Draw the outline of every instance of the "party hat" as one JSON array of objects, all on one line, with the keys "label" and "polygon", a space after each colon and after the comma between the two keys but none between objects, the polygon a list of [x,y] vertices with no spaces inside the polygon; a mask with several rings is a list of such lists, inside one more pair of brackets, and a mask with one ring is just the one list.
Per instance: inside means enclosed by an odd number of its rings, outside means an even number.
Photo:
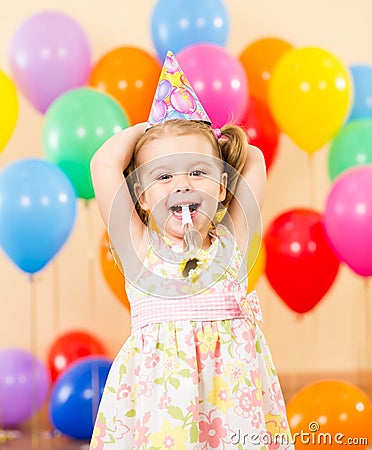
[{"label": "party hat", "polygon": [[148,120],[148,124],[147,128],[150,128],[165,121],[175,119],[196,120],[205,122],[211,125],[211,121],[186,77],[174,55],[171,51],[168,51],[163,66]]}]

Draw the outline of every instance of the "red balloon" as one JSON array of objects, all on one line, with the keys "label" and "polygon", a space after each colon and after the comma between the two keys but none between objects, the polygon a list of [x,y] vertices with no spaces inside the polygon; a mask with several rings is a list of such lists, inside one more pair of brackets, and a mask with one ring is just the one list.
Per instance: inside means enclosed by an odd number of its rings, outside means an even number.
[{"label": "red balloon", "polygon": [[277,151],[280,131],[275,122],[267,105],[262,101],[251,97],[249,105],[241,124],[242,128],[246,129],[250,144],[259,148],[263,153],[265,159],[267,173],[276,155]]},{"label": "red balloon", "polygon": [[56,339],[49,350],[48,359],[48,364],[52,380],[55,381],[61,373],[62,373],[75,361],[85,356],[98,355],[106,356],[106,350],[98,339],[88,333],[80,331],[71,331],[63,334]]},{"label": "red balloon", "polygon": [[315,307],[332,285],[337,275],[340,263],[328,242],[322,221],[322,215],[312,210],[304,209],[295,209],[284,213],[275,219],[265,234],[264,238],[267,252],[266,275],[272,287],[287,305],[291,309],[298,313],[306,313]]}]

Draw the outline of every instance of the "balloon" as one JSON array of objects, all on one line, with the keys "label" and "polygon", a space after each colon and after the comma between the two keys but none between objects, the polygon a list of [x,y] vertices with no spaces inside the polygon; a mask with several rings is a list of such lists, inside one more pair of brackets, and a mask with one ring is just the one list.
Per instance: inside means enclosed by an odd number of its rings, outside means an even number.
[{"label": "balloon", "polygon": [[269,102],[272,114],[280,129],[284,132],[303,150],[312,154],[333,138],[342,125],[347,115],[351,100],[351,81],[348,71],[338,59],[328,51],[314,47],[293,49],[286,52],[274,68],[269,85]]},{"label": "balloon", "polygon": [[266,105],[268,102],[268,88],[272,72],[276,64],[280,59],[288,50],[292,49],[292,45],[286,41],[281,39],[272,37],[273,38],[263,38],[255,41],[250,44],[244,49],[239,58],[244,68],[248,82],[251,96],[261,101]]},{"label": "balloon", "polygon": [[50,383],[48,372],[42,362],[35,357],[30,353],[20,349],[6,349],[0,351],[0,422],[3,427],[10,427],[18,425],[32,417],[42,406],[46,399]]},{"label": "balloon", "polygon": [[70,234],[74,224],[76,215],[76,194],[69,180],[59,168],[50,162],[34,158],[17,161],[5,167],[0,173],[0,245],[12,261],[23,271],[32,274],[39,271],[53,258],[63,245]]},{"label": "balloon", "polygon": [[358,167],[350,169],[339,176],[333,185],[327,199],[324,215],[324,223],[326,235],[340,260],[344,262],[357,274],[365,277],[372,276],[372,235],[371,231],[372,217],[372,165]]},{"label": "balloon", "polygon": [[298,392],[287,404],[287,413],[292,435],[298,434],[295,443],[296,450],[305,450],[312,446],[318,449],[339,448],[345,447],[345,445],[358,442],[357,447],[364,449],[368,447],[366,440],[372,440],[372,405],[367,395],[357,387],[347,382],[336,380],[323,380],[307,386]]},{"label": "balloon", "polygon": [[87,81],[90,73],[91,57],[90,45],[87,36],[76,21],[67,15],[54,11],[46,11],[34,15],[24,22],[17,30],[11,42],[10,49],[10,65],[16,83],[25,96],[39,112],[44,113],[54,99],[67,90],[84,85]]},{"label": "balloon", "polygon": [[372,118],[372,66],[364,65],[356,65],[350,67],[350,69],[354,86],[354,100],[351,112],[348,119],[350,121],[368,118]]},{"label": "balloon", "polygon": [[357,120],[347,123],[336,136],[331,145],[328,158],[329,175],[333,181],[339,174],[352,167],[357,166],[362,166],[368,164],[372,164],[372,148],[371,144],[372,140],[372,119],[366,119],[362,120]]},{"label": "balloon", "polygon": [[100,244],[100,266],[105,280],[107,284],[118,299],[126,308],[130,309],[130,305],[126,294],[125,287],[125,279],[123,275],[123,270],[121,264],[119,269],[118,264],[120,264],[120,259],[115,255],[115,260],[112,253],[113,249],[112,248],[110,252],[110,243],[107,231],[105,231],[102,237]]},{"label": "balloon", "polygon": [[0,154],[3,149],[7,143],[14,130],[16,123],[18,115],[18,101],[16,89],[14,84],[11,79],[6,76],[5,73],[0,70],[0,96],[1,100],[0,105],[0,121],[1,125],[0,130]]},{"label": "balloon", "polygon": [[245,74],[243,68],[238,60],[232,56],[223,48],[216,45],[208,44],[202,44],[198,45],[194,45],[183,50],[177,55],[177,59],[185,74],[210,118],[214,127],[221,127],[227,123],[231,122],[238,123],[242,118],[247,108],[249,99],[248,92],[248,86]]},{"label": "balloon", "polygon": [[265,245],[258,233],[254,233],[248,254],[247,266],[248,270],[248,291],[253,290],[261,276],[265,272],[266,258],[266,252]]},{"label": "balloon", "polygon": [[276,155],[279,138],[279,130],[275,122],[267,105],[258,99],[251,98],[248,108],[240,125],[246,130],[250,144],[259,148],[263,153],[265,160],[267,173],[268,172]]},{"label": "balloon", "polygon": [[48,365],[50,370],[52,381],[54,381],[75,361],[83,357],[95,355],[106,355],[106,351],[100,341],[95,337],[87,332],[79,331],[70,331],[59,336],[52,344],[48,354]]},{"label": "balloon", "polygon": [[271,224],[265,234],[266,254],[266,276],[272,287],[287,305],[291,309],[298,313],[305,313],[313,309],[326,293],[334,282],[339,268],[339,262],[328,242],[322,226],[322,216],[315,211],[304,209],[293,209],[281,214]]},{"label": "balloon", "polygon": [[45,119],[43,131],[43,149],[47,158],[59,166],[66,174],[75,186],[78,197],[88,200],[94,197],[94,192],[90,172],[90,160],[98,148],[110,137],[115,133],[128,126],[128,121],[120,105],[110,96],[90,88],[78,88],[61,95],[48,110]]},{"label": "balloon", "polygon": [[85,440],[91,437],[93,430],[93,421],[97,413],[98,407],[104,388],[111,365],[111,363],[107,358],[88,356],[77,361],[68,368],[59,378],[53,388],[49,405],[49,417],[55,428],[65,435],[77,439]]},{"label": "balloon", "polygon": [[93,68],[89,84],[94,87],[110,94],[119,102],[126,112],[130,121],[132,124],[147,121],[152,102],[159,78],[161,70],[160,62],[144,50],[133,47],[121,47],[113,50],[104,55]]},{"label": "balloon", "polygon": [[153,11],[151,18],[151,29],[152,39],[160,59],[163,61],[168,50],[176,53],[189,46],[196,44],[209,43],[224,46],[227,40],[229,32],[229,17],[225,6],[223,0],[174,0],[170,2],[167,0],[158,0]]}]

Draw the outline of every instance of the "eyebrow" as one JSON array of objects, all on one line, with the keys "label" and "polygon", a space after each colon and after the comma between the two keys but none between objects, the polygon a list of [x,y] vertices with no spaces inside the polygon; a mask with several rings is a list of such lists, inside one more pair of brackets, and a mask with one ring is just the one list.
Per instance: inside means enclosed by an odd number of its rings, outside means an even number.
[{"label": "eyebrow", "polygon": [[152,175],[154,172],[161,171],[166,170],[164,171],[169,171],[170,169],[169,167],[163,166],[159,166],[157,167],[156,167],[149,172],[148,175]]}]

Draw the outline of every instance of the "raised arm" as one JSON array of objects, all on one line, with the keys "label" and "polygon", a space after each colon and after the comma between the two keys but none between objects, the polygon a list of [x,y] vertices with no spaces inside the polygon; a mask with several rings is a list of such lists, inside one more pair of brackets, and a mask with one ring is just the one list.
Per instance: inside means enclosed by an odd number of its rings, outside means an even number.
[{"label": "raised arm", "polygon": [[251,240],[255,231],[261,231],[261,211],[263,204],[266,187],[266,167],[263,153],[257,147],[247,144],[246,147],[246,159],[236,189],[234,197],[229,206],[228,211],[228,215],[232,223],[233,231],[242,253],[246,255]]},{"label": "raised arm", "polygon": [[242,179],[246,181],[252,191],[254,195],[260,210],[262,209],[266,188],[266,166],[264,157],[262,151],[258,148],[254,146],[247,144],[247,156],[245,164],[243,169],[241,173]]},{"label": "raised arm", "polygon": [[[137,247],[142,240],[146,228],[134,209],[134,204],[122,172],[129,165],[136,144],[146,127],[146,123],[141,123],[121,131],[110,138],[100,147],[92,158],[90,166],[93,185],[98,206],[104,222],[110,234],[111,239],[124,267],[126,265],[124,260],[132,258],[130,247]],[[130,241],[133,245],[128,245]]]}]

